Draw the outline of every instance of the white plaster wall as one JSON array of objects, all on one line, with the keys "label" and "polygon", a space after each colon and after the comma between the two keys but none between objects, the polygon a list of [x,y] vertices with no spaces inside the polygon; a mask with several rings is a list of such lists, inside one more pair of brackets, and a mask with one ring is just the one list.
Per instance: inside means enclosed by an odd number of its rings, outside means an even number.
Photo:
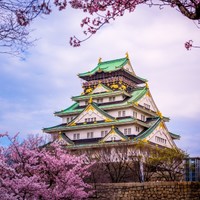
[{"label": "white plaster wall", "polygon": [[[118,111],[121,111],[122,114],[122,111],[125,111],[125,116],[133,116],[133,109],[131,108],[125,108],[127,109],[123,109],[113,110],[107,111],[108,114],[116,118],[117,116],[118,118]],[[121,116],[122,118],[122,115]]]},{"label": "white plaster wall", "polygon": [[[120,116],[118,116],[118,111],[121,111],[121,114],[123,110],[124,112],[125,110],[125,116],[129,116],[134,117],[133,112],[137,112],[137,119],[141,120],[142,119],[141,117],[142,115],[145,116],[145,120],[148,116],[149,118],[149,115],[145,115],[144,113],[137,111],[132,108],[128,108],[124,109],[114,110],[107,111],[108,114],[116,118]],[[121,115],[122,118],[122,114]]]},{"label": "white plaster wall", "polygon": [[94,118],[95,116],[96,120],[97,121],[105,120],[106,118],[105,116],[95,110],[91,111],[93,110],[89,110],[89,111],[86,112],[86,111],[80,114],[75,121],[75,123],[84,123],[86,118]]},{"label": "white plaster wall", "polygon": [[[174,147],[175,145],[173,141],[169,135],[169,134],[166,129],[163,128],[159,126],[147,137],[147,141],[148,140],[154,143],[170,148]],[[156,136],[157,136],[166,140],[166,144],[161,142],[156,141]]]},{"label": "white plaster wall", "polygon": [[130,72],[134,72],[132,68],[129,64],[128,62],[123,68]]},{"label": "white plaster wall", "polygon": [[[121,101],[125,100],[124,99],[123,95],[118,95],[116,96],[115,97],[115,101]],[[88,104],[88,101],[86,100],[82,101],[79,101],[79,106],[84,106]],[[103,100],[102,104],[103,103],[114,102],[114,101],[110,101],[109,98],[109,97],[104,97]],[[93,98],[93,100],[96,104],[97,102],[97,98]],[[102,99],[102,97],[100,97],[98,98]]]},{"label": "white plaster wall", "polygon": [[[123,133],[124,133],[124,129],[132,128],[131,129],[131,135],[137,135],[142,131],[143,131],[144,128],[139,125],[131,124],[130,125],[126,125],[118,126],[118,129]],[[136,126],[139,127],[139,132],[137,131],[136,130]]]},{"label": "white plaster wall", "polygon": [[149,105],[150,105],[150,110],[155,111],[153,112],[157,112],[157,109],[155,104],[154,103],[154,102],[150,96],[146,95],[144,97],[138,101],[138,104],[142,106],[144,106],[145,103]]},{"label": "white plaster wall", "polygon": [[87,101],[79,101],[79,106],[85,106]]},{"label": "white plaster wall", "polygon": [[144,114],[140,112],[137,112],[137,119],[142,120],[142,115],[145,116],[145,122],[147,117],[145,114]]},{"label": "white plaster wall", "polygon": [[[76,116],[72,115],[74,116],[71,115],[70,116],[66,116],[62,117],[62,123],[67,123],[67,119],[68,117],[69,121],[68,123],[73,120]],[[72,120],[72,118],[73,118],[73,119]]]},{"label": "white plaster wall", "polygon": [[67,132],[65,133],[72,141],[73,139],[73,135],[76,133],[80,133],[80,139],[87,139],[87,132],[93,132],[94,136],[93,134],[93,138],[101,138],[101,131],[108,131],[108,133],[111,129],[111,127],[106,127],[108,128],[99,128],[89,129],[79,130]]},{"label": "white plaster wall", "polygon": [[[65,132],[65,133],[69,138],[73,140],[73,135],[76,133],[80,133],[80,139],[87,139],[87,132],[93,132],[93,138],[101,138],[101,131],[105,131],[109,132],[111,129],[111,127],[106,127],[102,128],[95,128],[91,129],[77,130],[72,131],[68,132]],[[133,125],[129,124],[131,125],[126,125],[118,126],[118,128],[123,134],[124,132],[125,127],[126,129],[131,128],[131,135],[138,135],[139,133],[139,132],[143,131],[143,127],[142,127],[138,125],[135,125],[131,124]],[[136,126],[139,126],[140,130],[138,133],[136,130]]]},{"label": "white plaster wall", "polygon": [[104,87],[100,86],[97,86],[92,92],[92,94],[98,93],[107,92],[107,91]]}]

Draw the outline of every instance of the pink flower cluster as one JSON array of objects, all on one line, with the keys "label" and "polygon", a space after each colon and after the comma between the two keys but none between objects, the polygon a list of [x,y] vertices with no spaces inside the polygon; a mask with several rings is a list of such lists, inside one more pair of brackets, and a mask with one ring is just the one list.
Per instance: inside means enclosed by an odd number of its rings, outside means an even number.
[{"label": "pink flower cluster", "polygon": [[194,46],[192,45],[193,41],[192,40],[188,40],[190,41],[185,42],[185,48],[188,50],[192,50],[190,49]]},{"label": "pink flower cluster", "polygon": [[41,147],[42,138],[34,137],[30,138],[21,143],[17,142],[17,137],[10,138],[9,135],[2,134],[0,137],[6,137],[10,140],[11,144],[10,146],[6,148],[0,147],[0,200],[9,200],[24,199],[33,200],[37,199],[46,200],[59,200],[64,199],[77,200],[86,199],[89,195],[91,191],[91,186],[83,181],[89,174],[88,169],[92,164],[86,164],[84,156],[77,157],[66,152],[66,150],[55,144],[49,145]]},{"label": "pink flower cluster", "polygon": [[116,17],[123,16],[125,13],[125,11],[132,12],[134,11],[136,6],[143,2],[140,0],[81,0],[72,0],[68,3],[70,3],[72,8],[76,9],[80,9],[84,12],[88,12],[91,16],[92,17],[86,17],[82,20],[81,27],[85,27],[84,31],[83,31],[86,36],[87,34],[87,38],[81,41],[74,37],[70,39],[70,44],[75,47],[80,45],[80,43],[91,37],[91,35],[95,34],[100,28],[111,20],[115,20]]}]

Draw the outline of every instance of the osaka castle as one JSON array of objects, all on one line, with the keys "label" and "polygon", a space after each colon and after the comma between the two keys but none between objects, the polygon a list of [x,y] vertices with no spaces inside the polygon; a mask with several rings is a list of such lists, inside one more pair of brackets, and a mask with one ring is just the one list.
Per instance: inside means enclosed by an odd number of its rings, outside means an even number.
[{"label": "osaka castle", "polygon": [[62,110],[55,112],[54,115],[60,117],[62,121],[61,124],[46,128],[42,130],[51,135],[53,141],[58,141],[60,144],[72,149],[85,148],[94,148],[104,146],[106,145],[133,144],[140,140],[147,141],[153,145],[157,145],[161,147],[176,148],[175,139],[179,139],[180,136],[170,132],[165,123],[169,121],[169,118],[162,116],[153,99],[146,79],[137,76],[131,64],[128,54],[123,58],[105,61],[100,58],[96,67],[89,71],[77,75],[83,80],[82,86],[83,90],[81,94],[72,97],[73,104]]}]

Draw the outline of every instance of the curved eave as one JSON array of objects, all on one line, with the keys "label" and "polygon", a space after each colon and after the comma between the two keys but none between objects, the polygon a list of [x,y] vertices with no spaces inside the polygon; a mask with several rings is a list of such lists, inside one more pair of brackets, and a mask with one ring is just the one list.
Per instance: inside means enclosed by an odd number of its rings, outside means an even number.
[{"label": "curved eave", "polygon": [[180,140],[181,137],[179,137],[181,136],[170,132],[169,133],[172,138],[172,139],[176,140],[174,139]]},{"label": "curved eave", "polygon": [[147,93],[148,89],[149,88],[143,87],[141,88],[139,88],[139,89],[132,92],[131,96],[133,96],[126,102],[130,102],[128,103],[133,102],[137,102],[138,101]]},{"label": "curved eave", "polygon": [[[101,72],[111,72],[120,70],[128,61],[130,59],[124,58],[119,58],[121,59],[117,59],[103,62],[98,63],[98,64],[93,70],[83,73],[78,74],[79,77],[82,78],[89,76],[95,75],[96,73]],[[114,65],[116,66],[113,66]]]},{"label": "curved eave", "polygon": [[105,117],[109,119],[110,120],[115,120],[115,118],[110,115],[103,110],[99,108],[96,104],[97,103],[91,102],[93,103],[88,104],[88,106],[77,116],[69,123],[69,127],[70,126],[75,123],[77,122],[75,122],[76,120],[81,114],[82,113],[90,107],[94,108],[96,110],[100,113]]},{"label": "curved eave", "polygon": [[64,133],[61,133],[61,137],[66,141],[67,141],[67,143],[71,144],[69,145],[74,145],[74,142],[67,137]]},{"label": "curved eave", "polygon": [[104,92],[96,94],[95,92],[95,94],[81,95],[72,97],[73,102],[74,101],[87,100],[91,98],[91,97],[95,99],[96,98],[110,96],[122,95],[126,95],[126,96],[130,97],[132,96],[125,91],[119,90],[118,91]]},{"label": "curved eave", "polygon": [[[136,90],[137,91],[132,92],[130,99],[129,99],[126,101],[121,103],[115,104],[103,105],[99,106],[100,109],[107,110],[114,110],[118,108],[125,108],[129,107],[133,105],[134,106],[134,107],[144,112],[148,112],[149,114],[154,114],[154,112],[150,110],[148,111],[139,106],[135,106],[133,103],[138,101],[147,93],[148,89],[145,87],[143,87]],[[73,105],[66,109],[58,112],[53,113],[57,116],[63,116],[71,114],[78,114],[84,110],[84,108],[80,108],[76,109],[78,107],[78,103],[74,103]]]},{"label": "curved eave", "polygon": [[55,116],[62,116],[71,112],[73,113],[74,109],[80,105],[76,102],[69,107],[63,110],[55,112],[54,113]]},{"label": "curved eave", "polygon": [[152,126],[145,131],[138,134],[135,139],[137,140],[138,139],[143,139],[150,135],[157,127],[160,123],[161,121],[161,120],[159,117]]},{"label": "curved eave", "polygon": [[123,139],[121,140],[127,141],[129,138],[125,135],[116,127],[112,128],[111,129],[103,138],[98,141],[101,142],[106,142],[106,139],[108,136],[113,134],[113,132],[119,136],[121,138]]},{"label": "curved eave", "polygon": [[68,149],[80,149],[78,148],[84,149],[82,148],[86,149],[95,148],[93,147],[97,148],[101,148],[105,146],[106,144],[106,147],[113,147],[117,146],[118,147],[122,145],[122,146],[125,145],[132,145],[137,142],[130,140],[128,141],[116,141],[108,143],[102,142],[88,144],[84,144],[74,145],[64,146]]},{"label": "curved eave", "polygon": [[120,125],[133,124],[137,124],[142,126],[143,127],[149,128],[149,125],[144,122],[131,118],[127,118],[129,119],[124,119],[116,120],[109,122],[101,122],[86,124],[79,124],[72,126],[67,126],[67,124],[66,123],[51,127],[43,129],[43,132],[50,133],[55,133],[61,131],[65,131],[78,130],[94,128],[101,127],[117,126],[118,127]]},{"label": "curved eave", "polygon": [[[115,120],[110,122],[100,122],[89,124],[79,124],[72,126],[67,126],[67,124],[62,124],[55,126],[47,128],[44,128],[43,131],[47,133],[52,133],[60,131],[63,131],[78,130],[92,128],[108,126],[116,125],[131,124],[135,122],[137,122],[138,121],[132,118],[128,118],[128,119]],[[139,121],[138,123],[140,123]]]}]

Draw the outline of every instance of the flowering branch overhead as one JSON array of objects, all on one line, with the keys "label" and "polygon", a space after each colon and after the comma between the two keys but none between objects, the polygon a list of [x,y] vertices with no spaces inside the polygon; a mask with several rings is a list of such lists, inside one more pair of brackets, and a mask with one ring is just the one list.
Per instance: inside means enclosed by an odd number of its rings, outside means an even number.
[{"label": "flowering branch overhead", "polygon": [[200,46],[193,45],[193,41],[191,40],[190,40],[185,43],[185,47],[187,50],[191,50],[193,48],[200,48]]},{"label": "flowering branch overhead", "polygon": [[131,13],[135,11],[136,7],[141,4],[144,4],[150,7],[154,6],[158,6],[161,8],[169,6],[178,10],[181,14],[190,19],[200,21],[200,0],[67,0],[9,0],[11,1],[3,0],[0,1],[0,52],[4,52],[1,49],[9,49],[5,52],[11,51],[12,52],[14,51],[19,52],[24,50],[33,43],[31,42],[29,36],[30,31],[29,27],[32,21],[39,16],[44,15],[49,15],[52,11],[52,7],[55,6],[60,11],[64,10],[69,6],[74,9],[78,9],[84,12],[90,14],[83,19],[80,24],[83,29],[83,33],[86,35],[85,39],[81,40],[74,36],[70,38],[70,44],[75,47],[80,46],[81,43],[88,39],[98,31],[103,26],[113,20],[116,20],[116,18],[121,17],[127,12]]}]

